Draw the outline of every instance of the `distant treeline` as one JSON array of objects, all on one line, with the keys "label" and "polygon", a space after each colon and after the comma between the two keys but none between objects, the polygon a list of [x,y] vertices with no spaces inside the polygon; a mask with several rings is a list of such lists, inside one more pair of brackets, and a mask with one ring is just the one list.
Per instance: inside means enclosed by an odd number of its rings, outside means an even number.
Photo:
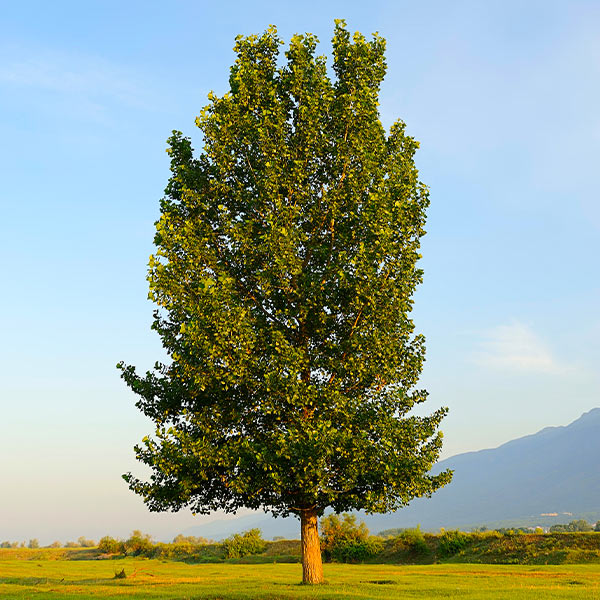
[{"label": "distant treeline", "polygon": [[[600,522],[593,526],[582,519],[552,526],[550,532],[543,532],[539,527],[534,530],[526,528],[487,530],[484,526],[476,531],[442,530],[437,534],[422,532],[419,527],[412,529],[385,529],[375,536],[370,534],[364,523],[357,523],[355,515],[343,514],[324,517],[321,521],[321,546],[324,560],[338,562],[426,564],[438,562],[457,562],[515,564],[529,564],[600,563],[600,536],[595,531],[600,531]],[[25,542],[3,542],[0,547],[25,549],[16,555],[9,551],[14,558],[43,558],[51,552],[54,558],[75,559],[111,559],[129,556],[138,556],[195,562],[299,562],[301,555],[300,540],[264,540],[259,529],[252,529],[217,542],[200,537],[179,535],[170,543],[154,542],[150,535],[134,530],[129,538],[122,540],[105,535],[97,544],[81,536],[77,541],[61,545],[57,542],[42,549],[35,539]]]},{"label": "distant treeline", "polygon": [[[600,532],[600,520],[593,525],[582,519],[570,521],[568,524],[557,524],[553,525],[548,528],[543,528],[539,526],[533,527],[505,527],[489,528],[485,526],[474,528],[472,532],[481,533],[491,531],[497,532],[502,534],[521,533],[543,533],[548,532],[552,533],[571,532],[592,532],[590,531]],[[412,528],[391,528],[380,531],[377,535],[384,538],[397,536],[401,534],[405,531],[408,531]]]},{"label": "distant treeline", "polygon": [[[55,541],[44,547],[47,548],[88,548],[95,547],[96,543],[94,540],[85,538],[86,537],[80,536],[77,541],[68,541],[64,543],[59,541]],[[0,548],[24,548],[37,549],[41,547],[37,538],[33,538],[28,541],[24,541],[20,542],[16,541],[6,541],[0,542]]]}]

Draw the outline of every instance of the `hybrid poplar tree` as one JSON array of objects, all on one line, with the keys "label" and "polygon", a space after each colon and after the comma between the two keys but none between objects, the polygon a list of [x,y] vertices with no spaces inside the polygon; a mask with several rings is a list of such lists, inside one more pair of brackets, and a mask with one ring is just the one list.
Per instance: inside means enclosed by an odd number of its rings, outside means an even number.
[{"label": "hybrid poplar tree", "polygon": [[315,583],[323,580],[317,519],[328,506],[337,512],[359,509],[376,512],[398,509],[417,496],[429,495],[450,480],[451,473],[429,474],[441,448],[440,424],[445,408],[425,417],[407,415],[412,406],[424,401],[428,393],[416,387],[424,359],[424,341],[409,318],[413,293],[423,274],[416,264],[429,199],[412,160],[419,143],[405,134],[405,124],[397,120],[387,135],[377,114],[379,88],[385,73],[384,40],[376,35],[369,41],[357,32],[352,38],[341,20],[336,22],[333,40],[333,79],[328,76],[325,57],[315,55],[318,40],[311,34],[293,36],[283,65],[278,64],[280,41],[273,26],[261,35],[236,38],[237,59],[230,72],[230,90],[222,97],[212,94],[196,122],[203,133],[204,151],[195,156],[190,140],[177,131],[169,140],[172,173],[161,208],[149,270],[150,298],[157,304],[154,325],[171,360],[144,375],[121,363],[122,377],[139,397],[137,406],[157,424],[155,434],[136,446],[137,458],[153,470],[149,482],[125,475],[131,489],[142,496],[152,511],[175,510],[188,506],[198,514],[216,510],[264,509],[278,516],[294,514],[300,518],[304,582]]}]

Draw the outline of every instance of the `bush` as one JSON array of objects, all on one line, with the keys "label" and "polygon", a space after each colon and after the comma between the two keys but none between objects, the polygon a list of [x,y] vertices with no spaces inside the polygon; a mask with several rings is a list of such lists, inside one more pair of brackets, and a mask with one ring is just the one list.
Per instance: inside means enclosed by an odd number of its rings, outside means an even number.
[{"label": "bush", "polygon": [[343,540],[332,549],[330,555],[331,559],[341,562],[361,562],[375,556],[383,550],[383,545],[380,539],[371,537],[365,540]]},{"label": "bush", "polygon": [[30,539],[28,543],[28,548],[32,549],[36,549],[39,548],[39,543],[38,539],[34,538],[35,539]]},{"label": "bush", "polygon": [[105,554],[120,554],[124,552],[124,546],[123,542],[109,536],[104,536],[99,540],[98,547],[99,551]]},{"label": "bush", "polygon": [[57,541],[52,542],[48,547],[51,548],[60,548],[61,546],[61,542],[57,540]]},{"label": "bush", "polygon": [[388,528],[390,529],[381,530],[381,531],[377,533],[377,536],[384,538],[395,538],[399,536],[407,529],[404,528]]},{"label": "bush", "polygon": [[416,555],[422,556],[430,553],[430,549],[426,542],[423,534],[418,525],[417,528],[404,530],[396,537],[396,543],[397,549],[402,549]]},{"label": "bush", "polygon": [[469,543],[470,539],[469,535],[458,530],[451,530],[449,531],[442,531],[440,536],[438,549],[440,554],[443,556],[451,556],[456,554],[466,548]]},{"label": "bush", "polygon": [[369,537],[369,531],[364,523],[357,524],[355,515],[345,513],[341,516],[332,514],[321,519],[321,531],[322,539],[321,548],[326,560],[335,560],[345,562],[359,562],[372,557],[382,550],[383,546],[380,540]]},{"label": "bush", "polygon": [[190,536],[185,536],[182,534],[178,534],[173,540],[172,544],[185,544],[195,546],[204,545],[209,543],[209,540],[202,537]]},{"label": "bush", "polygon": [[144,534],[138,530],[134,530],[129,538],[123,543],[124,550],[127,555],[134,556],[144,555],[148,556],[152,556],[154,548],[150,534]]},{"label": "bush", "polygon": [[226,558],[239,558],[254,554],[259,554],[265,551],[267,545],[262,536],[260,529],[255,528],[240,534],[235,534],[223,541],[223,545]]}]

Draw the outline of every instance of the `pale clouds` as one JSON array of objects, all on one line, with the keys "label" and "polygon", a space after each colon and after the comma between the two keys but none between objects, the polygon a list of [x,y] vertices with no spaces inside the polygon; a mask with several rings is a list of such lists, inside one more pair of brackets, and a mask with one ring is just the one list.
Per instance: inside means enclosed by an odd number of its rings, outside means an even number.
[{"label": "pale clouds", "polygon": [[548,343],[535,333],[531,327],[514,320],[511,324],[496,326],[486,332],[478,354],[474,361],[483,366],[501,370],[526,373],[563,375],[572,373],[576,370],[574,366],[558,357]]},{"label": "pale clouds", "polygon": [[47,49],[21,49],[13,47],[0,47],[0,89],[32,89],[42,93],[54,93],[74,103],[88,103],[92,105],[118,104],[136,108],[149,108],[148,98],[152,97],[135,72],[113,64],[104,58],[76,53],[62,53]]}]

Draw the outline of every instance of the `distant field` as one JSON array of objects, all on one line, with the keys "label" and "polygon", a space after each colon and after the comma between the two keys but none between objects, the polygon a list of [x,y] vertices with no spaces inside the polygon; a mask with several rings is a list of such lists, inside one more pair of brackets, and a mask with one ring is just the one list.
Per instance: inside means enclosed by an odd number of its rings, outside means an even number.
[{"label": "distant field", "polygon": [[[325,564],[326,585],[310,588],[300,585],[301,567],[297,564],[262,564],[258,565],[208,564],[192,565],[180,562],[130,558],[115,560],[6,560],[4,555],[0,561],[0,596],[1,600],[22,599],[59,600],[65,598],[92,599],[118,599],[129,598],[142,600],[155,598],[179,600],[206,599],[238,600],[315,599],[383,599],[400,598],[425,600],[438,598],[485,599],[530,599],[563,598],[600,599],[600,565],[569,565],[535,566],[451,564],[410,566]],[[128,578],[114,579],[115,572],[124,568]]]}]

